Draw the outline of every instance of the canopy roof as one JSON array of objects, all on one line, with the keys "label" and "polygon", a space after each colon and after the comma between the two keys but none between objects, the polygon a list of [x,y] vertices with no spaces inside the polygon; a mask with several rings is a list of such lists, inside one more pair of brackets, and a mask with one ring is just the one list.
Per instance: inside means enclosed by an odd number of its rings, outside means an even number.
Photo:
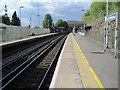
[{"label": "canopy roof", "polygon": [[76,25],[80,25],[85,23],[82,21],[68,21],[66,22],[70,25],[71,24]]}]

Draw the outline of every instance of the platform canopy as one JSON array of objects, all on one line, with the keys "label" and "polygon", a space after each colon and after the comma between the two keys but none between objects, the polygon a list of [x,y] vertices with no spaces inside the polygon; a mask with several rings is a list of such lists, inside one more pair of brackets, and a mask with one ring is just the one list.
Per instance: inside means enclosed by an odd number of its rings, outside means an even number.
[{"label": "platform canopy", "polygon": [[75,24],[76,25],[80,25],[85,23],[82,21],[72,21],[68,20],[67,23],[70,25]]},{"label": "platform canopy", "polygon": [[82,31],[80,30],[84,29],[84,24],[86,24],[82,21],[72,21],[68,20],[67,22],[70,28],[71,26],[73,28],[74,27],[78,29],[77,31]]}]

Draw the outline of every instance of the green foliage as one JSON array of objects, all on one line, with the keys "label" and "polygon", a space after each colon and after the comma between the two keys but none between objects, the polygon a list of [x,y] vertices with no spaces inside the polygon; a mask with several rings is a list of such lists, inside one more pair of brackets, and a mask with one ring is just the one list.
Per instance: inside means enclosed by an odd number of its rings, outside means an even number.
[{"label": "green foliage", "polygon": [[63,28],[64,26],[66,31],[68,28],[69,27],[67,22],[65,21],[63,21]]},{"label": "green foliage", "polygon": [[9,15],[4,15],[0,16],[1,18],[2,16],[2,23],[9,25],[10,25],[10,20],[8,16]]},{"label": "green foliage", "polygon": [[51,15],[50,14],[46,14],[45,16],[42,24],[43,28],[50,28],[52,24],[53,21]]},{"label": "green foliage", "polygon": [[2,23],[2,16],[0,16],[0,23]]},{"label": "green foliage", "polygon": [[63,27],[63,20],[58,20],[55,25],[57,27]]},{"label": "green foliage", "polygon": [[[91,5],[90,10],[86,10],[88,11],[84,14],[83,20],[88,24],[91,24],[97,20],[99,20],[105,17],[106,15],[106,2],[93,2]],[[109,10],[109,15],[113,13],[116,13],[118,10],[118,2],[109,2],[108,4],[109,8],[108,12]]]},{"label": "green foliage", "polygon": [[16,11],[15,11],[12,16],[12,20],[11,25],[20,26],[20,20],[17,16]]},{"label": "green foliage", "polygon": [[34,28],[40,28],[38,26],[34,26]]},{"label": "green foliage", "polygon": [[60,28],[61,27],[65,29],[63,30],[67,30],[68,28],[69,27],[67,22],[62,20],[58,20],[55,25],[56,28]]}]

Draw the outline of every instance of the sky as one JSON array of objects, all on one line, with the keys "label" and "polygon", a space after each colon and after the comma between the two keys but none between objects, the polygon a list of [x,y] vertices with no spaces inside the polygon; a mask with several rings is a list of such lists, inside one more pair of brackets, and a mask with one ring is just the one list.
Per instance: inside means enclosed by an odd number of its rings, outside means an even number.
[{"label": "sky", "polygon": [[[11,19],[14,12],[15,10],[17,13],[18,18],[20,15],[20,6],[24,6],[24,8],[21,8],[21,20],[22,26],[28,26],[30,23],[30,16],[31,18],[32,27],[37,26],[38,26],[38,12],[40,16],[39,17],[39,21],[40,25],[39,26],[42,27],[42,22],[44,18],[45,14],[49,13],[50,14],[51,14],[53,21],[54,24],[57,20],[61,19],[66,21],[68,20],[81,21],[82,19],[83,14],[88,10],[90,9],[91,3],[94,1],[92,0],[84,0],[84,3],[83,0],[0,0],[0,14],[3,15],[5,14],[5,5],[7,5],[8,15],[10,18]],[[38,11],[38,5],[39,6],[39,13]],[[81,11],[84,10],[86,11]]]}]

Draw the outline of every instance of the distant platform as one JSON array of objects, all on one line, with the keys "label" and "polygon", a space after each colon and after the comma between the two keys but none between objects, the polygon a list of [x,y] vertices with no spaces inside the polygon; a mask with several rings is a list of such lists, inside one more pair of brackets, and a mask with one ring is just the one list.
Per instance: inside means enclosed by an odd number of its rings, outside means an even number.
[{"label": "distant platform", "polygon": [[8,45],[17,43],[26,41],[31,40],[37,38],[39,38],[47,36],[54,35],[58,33],[49,33],[51,34],[47,34],[35,36],[31,36],[28,38],[21,39],[12,41],[0,43],[0,46],[7,46]]}]

